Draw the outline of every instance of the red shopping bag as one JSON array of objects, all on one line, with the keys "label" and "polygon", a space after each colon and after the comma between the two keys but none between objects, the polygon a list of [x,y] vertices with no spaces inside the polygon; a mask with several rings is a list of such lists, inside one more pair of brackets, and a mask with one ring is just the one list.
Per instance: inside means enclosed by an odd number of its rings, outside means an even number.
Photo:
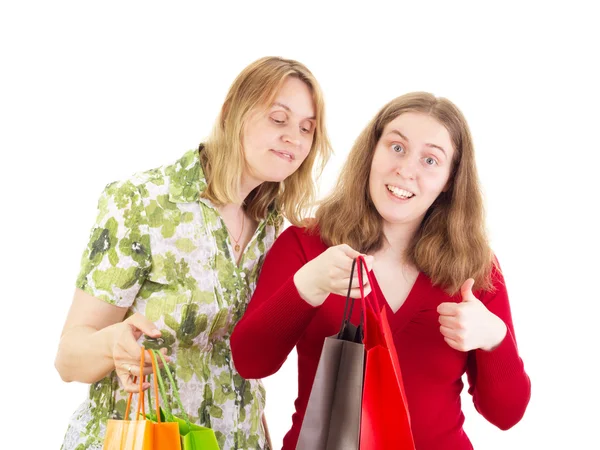
[{"label": "red shopping bag", "polygon": [[361,411],[360,450],[415,450],[410,424],[410,418],[405,395],[400,366],[397,354],[385,309],[380,307],[375,292],[371,292],[367,300],[364,295],[361,269],[364,267],[371,287],[373,283],[363,258],[359,256],[357,272],[361,288],[361,298],[365,314],[364,341],[366,353],[366,360]]}]

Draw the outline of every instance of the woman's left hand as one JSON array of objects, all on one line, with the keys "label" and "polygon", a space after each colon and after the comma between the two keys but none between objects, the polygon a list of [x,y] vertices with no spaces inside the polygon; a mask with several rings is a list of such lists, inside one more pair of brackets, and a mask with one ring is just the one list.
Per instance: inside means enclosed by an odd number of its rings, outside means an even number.
[{"label": "woman's left hand", "polygon": [[454,349],[465,352],[475,349],[491,351],[502,342],[507,332],[506,324],[497,316],[490,312],[482,302],[473,295],[472,288],[475,281],[470,277],[461,287],[462,303],[446,302],[439,305],[437,310],[439,314],[440,330],[447,344]]}]

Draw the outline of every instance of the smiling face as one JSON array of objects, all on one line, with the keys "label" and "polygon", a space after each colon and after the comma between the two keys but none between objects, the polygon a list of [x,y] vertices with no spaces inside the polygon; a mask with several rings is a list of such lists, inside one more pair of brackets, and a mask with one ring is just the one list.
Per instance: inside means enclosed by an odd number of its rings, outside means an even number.
[{"label": "smiling face", "polygon": [[371,199],[387,226],[408,225],[418,226],[435,200],[447,187],[452,169],[454,150],[451,138],[446,128],[433,117],[423,113],[405,112],[387,124],[376,146],[370,171],[369,188]]},{"label": "smiling face", "polygon": [[246,165],[244,176],[250,183],[259,184],[265,181],[276,182],[282,181],[296,171],[307,157],[312,146],[316,123],[315,116],[315,107],[311,90],[307,84],[295,77],[288,77],[282,85],[273,102],[266,110],[262,108],[251,112],[245,125],[243,135],[243,146]]}]

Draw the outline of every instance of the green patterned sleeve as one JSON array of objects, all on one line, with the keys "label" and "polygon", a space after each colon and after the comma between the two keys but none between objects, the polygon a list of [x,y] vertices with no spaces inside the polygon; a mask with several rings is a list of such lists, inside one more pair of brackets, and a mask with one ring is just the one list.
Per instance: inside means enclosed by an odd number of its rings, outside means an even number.
[{"label": "green patterned sleeve", "polygon": [[122,307],[131,306],[149,271],[151,263],[149,230],[141,192],[131,181],[110,183],[99,198],[97,220],[91,232],[89,242],[82,257],[80,272],[76,283],[77,287],[92,295],[109,303]]}]

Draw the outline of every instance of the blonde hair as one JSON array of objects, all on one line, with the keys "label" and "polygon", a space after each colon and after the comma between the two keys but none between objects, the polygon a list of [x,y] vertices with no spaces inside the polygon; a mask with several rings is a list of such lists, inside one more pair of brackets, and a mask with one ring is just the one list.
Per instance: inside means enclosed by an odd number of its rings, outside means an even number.
[{"label": "blonde hair", "polygon": [[318,227],[323,241],[330,245],[345,243],[362,252],[372,252],[381,248],[384,240],[382,219],[372,201],[369,189],[369,178],[374,151],[386,125],[403,113],[416,112],[429,115],[442,124],[449,132],[455,152],[447,191],[441,193],[430,207],[407,249],[405,256],[408,262],[430,277],[433,284],[442,287],[451,294],[455,294],[466,279],[475,278],[475,289],[492,289],[490,276],[493,263],[493,254],[490,248],[485,228],[483,199],[479,184],[471,135],[466,120],[460,110],[450,101],[425,92],[415,92],[398,97],[383,107],[356,140],[334,190],[321,204],[317,212],[314,227]]},{"label": "blonde hair", "polygon": [[200,153],[208,184],[203,196],[218,205],[237,203],[243,200],[238,198],[239,185],[245,164],[242,141],[244,126],[251,112],[257,108],[268,107],[274,100],[279,90],[287,77],[295,77],[307,84],[312,94],[315,108],[315,128],[312,146],[307,157],[296,171],[282,182],[264,182],[252,191],[245,200],[244,207],[251,218],[259,220],[265,217],[269,208],[274,207],[294,225],[300,225],[315,199],[316,191],[314,178],[319,176],[332,152],[325,126],[325,112],[323,95],[320,86],[311,72],[302,64],[296,61],[277,57],[264,57],[250,64],[237,77],[230,88],[212,132],[201,148]]}]

